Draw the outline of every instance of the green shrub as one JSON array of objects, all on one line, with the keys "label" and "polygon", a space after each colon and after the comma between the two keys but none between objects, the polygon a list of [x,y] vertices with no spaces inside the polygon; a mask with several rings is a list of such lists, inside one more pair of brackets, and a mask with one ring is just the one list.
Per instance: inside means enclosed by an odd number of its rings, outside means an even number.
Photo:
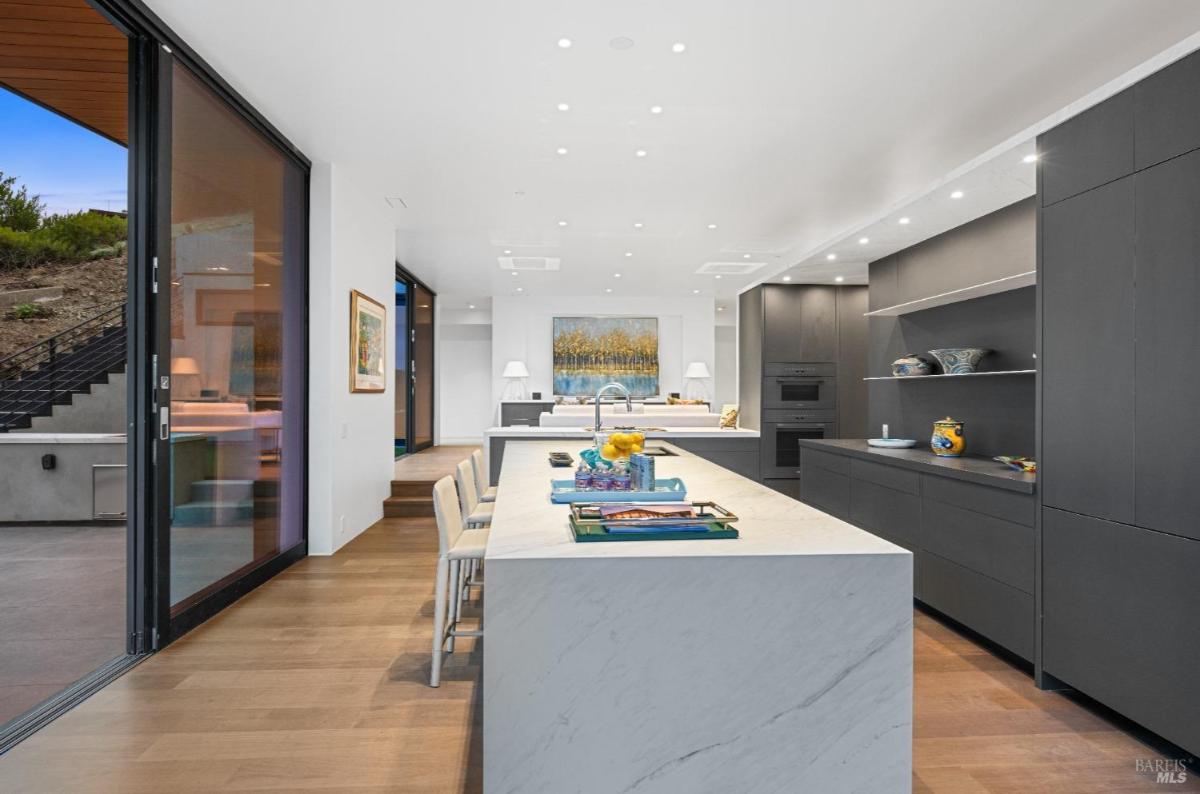
[{"label": "green shrub", "polygon": [[9,319],[20,320],[51,317],[54,313],[53,309],[43,304],[33,303],[24,303],[13,306],[9,311]]},{"label": "green shrub", "polygon": [[32,232],[16,231],[0,226],[0,271],[32,266],[54,262],[71,262],[78,258],[66,244],[46,238],[39,229]]},{"label": "green shrub", "polygon": [[7,177],[0,171],[0,226],[16,231],[32,231],[38,228],[45,207],[38,195],[29,196],[25,186],[14,189],[17,177]]},{"label": "green shrub", "polygon": [[80,212],[64,215],[53,215],[46,218],[36,233],[43,235],[48,239],[65,245],[80,259],[86,258],[96,248],[111,246],[125,240],[127,233],[127,223],[125,218],[86,212]]}]

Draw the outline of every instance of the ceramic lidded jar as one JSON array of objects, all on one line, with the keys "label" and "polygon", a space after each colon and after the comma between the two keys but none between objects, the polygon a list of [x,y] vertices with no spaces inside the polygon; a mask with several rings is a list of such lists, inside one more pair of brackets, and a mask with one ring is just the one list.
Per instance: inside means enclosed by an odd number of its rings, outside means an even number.
[{"label": "ceramic lidded jar", "polygon": [[892,363],[892,371],[894,376],[901,377],[924,376],[932,373],[932,364],[915,353],[907,353]]},{"label": "ceramic lidded jar", "polygon": [[937,456],[948,457],[958,457],[963,454],[965,447],[965,440],[963,430],[965,424],[948,416],[943,419],[934,422],[931,443],[932,452]]},{"label": "ceramic lidded jar", "polygon": [[939,362],[944,374],[950,375],[969,374],[974,373],[981,359],[991,351],[983,348],[945,348],[927,351]]}]

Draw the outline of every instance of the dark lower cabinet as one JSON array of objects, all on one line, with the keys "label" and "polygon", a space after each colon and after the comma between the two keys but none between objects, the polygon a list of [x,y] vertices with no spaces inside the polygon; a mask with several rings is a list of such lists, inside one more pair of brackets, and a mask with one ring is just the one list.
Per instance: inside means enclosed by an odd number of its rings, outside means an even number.
[{"label": "dark lower cabinet", "polygon": [[757,481],[760,475],[760,440],[756,438],[738,438],[734,437],[720,438],[686,438],[677,436],[667,439],[670,443],[749,479]]},{"label": "dark lower cabinet", "polygon": [[1189,751],[1200,752],[1200,588],[1196,574],[1200,569],[1200,541],[1198,541],[1048,508],[1043,510],[1043,663],[1045,671]]},{"label": "dark lower cabinet", "polygon": [[767,478],[762,480],[763,484],[776,491],[797,500],[801,499],[800,488],[800,481],[797,479]]},{"label": "dark lower cabinet", "polygon": [[1034,495],[954,479],[853,456],[801,446],[800,500],[913,552],[915,597],[1026,660],[1033,660],[1035,630],[1034,583],[1035,579],[1034,532],[1036,503]]}]

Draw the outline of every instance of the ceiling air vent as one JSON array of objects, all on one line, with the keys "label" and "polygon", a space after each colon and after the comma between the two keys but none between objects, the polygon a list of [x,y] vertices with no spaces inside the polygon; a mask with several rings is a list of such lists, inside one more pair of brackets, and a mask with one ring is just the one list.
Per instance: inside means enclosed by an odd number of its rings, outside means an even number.
[{"label": "ceiling air vent", "polygon": [[765,266],[765,262],[706,262],[695,273],[706,275],[719,275],[736,276],[749,274]]},{"label": "ceiling air vent", "polygon": [[559,271],[561,258],[553,257],[519,256],[512,257],[499,257],[498,259],[501,269],[519,271]]}]

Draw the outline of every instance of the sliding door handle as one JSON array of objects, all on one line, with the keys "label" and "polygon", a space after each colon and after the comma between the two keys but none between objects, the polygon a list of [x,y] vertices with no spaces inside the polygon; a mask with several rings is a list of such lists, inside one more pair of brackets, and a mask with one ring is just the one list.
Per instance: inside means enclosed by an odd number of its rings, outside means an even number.
[{"label": "sliding door handle", "polygon": [[169,408],[164,406],[159,408],[159,439],[165,441],[169,439],[170,419]]}]

